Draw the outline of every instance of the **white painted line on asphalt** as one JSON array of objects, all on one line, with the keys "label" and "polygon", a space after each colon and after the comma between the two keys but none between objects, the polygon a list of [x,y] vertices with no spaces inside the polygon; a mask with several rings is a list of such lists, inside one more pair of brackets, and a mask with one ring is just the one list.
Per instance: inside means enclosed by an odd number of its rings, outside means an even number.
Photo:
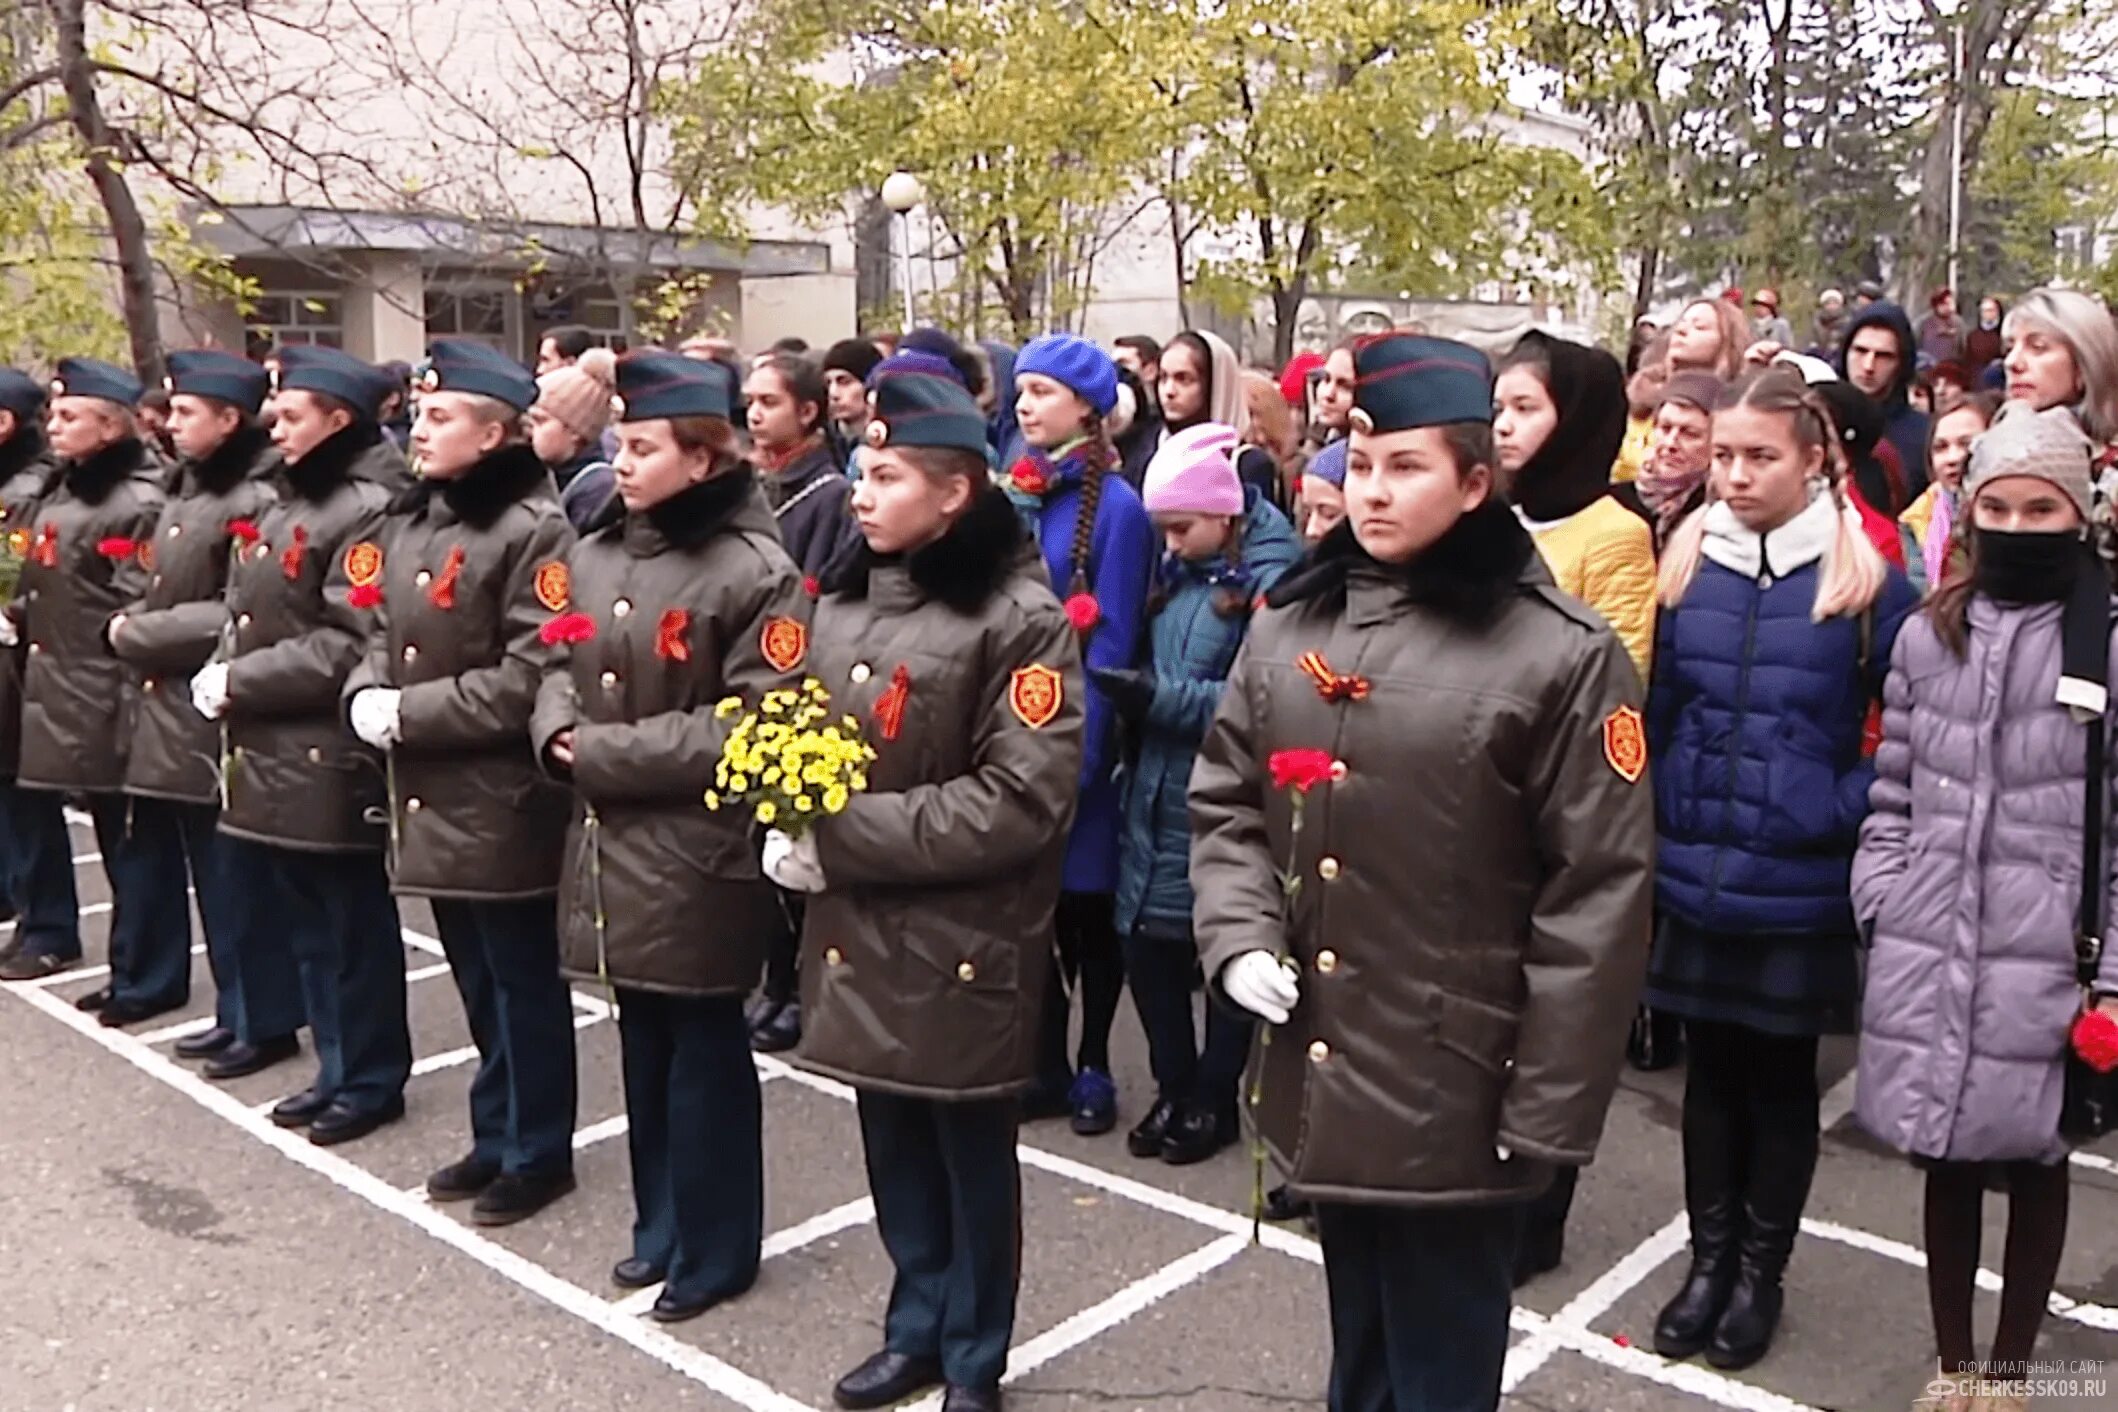
[{"label": "white painted line on asphalt", "polygon": [[[77,917],[86,917],[106,914],[112,910],[114,904],[108,901],[77,906]],[[0,924],[0,933],[15,930],[19,919],[11,919]],[[40,984],[51,981],[55,977],[47,977],[32,984]],[[67,975],[78,975],[80,972],[68,972]]]},{"label": "white painted line on asphalt", "polygon": [[[1827,1221],[1804,1218],[1801,1229],[1808,1234],[1923,1269],[1927,1262],[1924,1252],[1906,1243]],[[2051,1313],[2061,1318],[2103,1331],[2118,1331],[2118,1309],[2072,1299],[2054,1291],[2049,1297],[2048,1306]],[[2001,1292],[2004,1282],[1998,1273],[1981,1267],[1975,1275],[1976,1287],[1989,1292]]]},{"label": "white painted line on asphalt", "polygon": [[[460,1048],[429,1056],[414,1063],[411,1070],[411,1077],[417,1078],[445,1069],[476,1061],[480,1053],[474,1044]],[[574,1016],[573,1028],[577,1031],[600,1022],[602,1017],[594,1014],[585,1013]]]},{"label": "white painted line on asphalt", "polygon": [[2070,1160],[2073,1164],[2109,1175],[2118,1175],[2118,1161],[2100,1154],[2081,1151],[2070,1153]]},{"label": "white painted line on asphalt", "polygon": [[101,863],[103,856],[100,851],[91,851],[72,856],[71,861],[75,867],[90,863]]},{"label": "white painted line on asphalt", "polygon": [[405,978],[407,985],[415,984],[450,973],[452,967],[444,962],[412,970],[407,972]]},{"label": "white painted line on asphalt", "polygon": [[[818,1214],[783,1230],[769,1234],[762,1243],[760,1260],[768,1262],[852,1228],[873,1222],[875,1214],[872,1198],[861,1198]],[[638,1317],[647,1313],[659,1296],[662,1286],[657,1285],[631,1292],[612,1303],[612,1307],[629,1316]]]},{"label": "white painted line on asphalt", "polygon": [[1681,1212],[1600,1275],[1551,1317],[1546,1327],[1509,1351],[1503,1379],[1503,1390],[1512,1391],[1546,1362],[1560,1344],[1559,1328],[1579,1329],[1596,1338],[1592,1325],[1686,1245],[1688,1240],[1688,1218]]},{"label": "white painted line on asphalt", "polygon": [[144,1044],[156,1045],[202,1033],[216,1026],[216,1017],[209,1015],[172,1024],[159,1029],[136,1034],[132,1037]]},{"label": "white painted line on asphalt", "polygon": [[600,1142],[623,1135],[629,1131],[629,1118],[627,1114],[622,1113],[580,1129],[573,1134],[572,1147],[577,1152]]},{"label": "white painted line on asphalt", "polygon": [[160,1053],[129,1036],[105,1030],[61,999],[26,987],[16,990],[22,1000],[324,1179],[457,1250],[505,1280],[636,1349],[750,1412],[815,1412],[810,1408],[699,1348],[675,1339],[652,1325],[621,1315],[608,1303],[421,1200],[416,1202],[357,1164],[313,1144],[296,1131],[278,1129],[224,1091],[215,1088]]},{"label": "white painted line on asphalt", "polygon": [[1821,1412],[1817,1409],[1757,1386],[1728,1377],[1696,1363],[1666,1361],[1650,1349],[1618,1345],[1613,1339],[1590,1330],[1566,1327],[1553,1320],[1544,1331],[1566,1349],[1612,1369],[1743,1412]]},{"label": "white painted line on asphalt", "polygon": [[445,956],[445,951],[438,939],[407,928],[401,928],[401,938],[408,947],[436,956]]}]

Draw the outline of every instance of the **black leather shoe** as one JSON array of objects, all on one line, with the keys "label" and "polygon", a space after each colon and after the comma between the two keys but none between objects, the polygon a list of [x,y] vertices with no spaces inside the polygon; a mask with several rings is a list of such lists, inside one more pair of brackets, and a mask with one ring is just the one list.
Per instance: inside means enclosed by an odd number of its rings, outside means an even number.
[{"label": "black leather shoe", "polygon": [[1220,1121],[1211,1113],[1185,1107],[1169,1125],[1160,1153],[1161,1159],[1165,1164],[1176,1166],[1195,1164],[1213,1156],[1225,1145]]},{"label": "black leather shoe", "polygon": [[751,1033],[751,1045],[754,1051],[767,1054],[784,1052],[794,1049],[800,1042],[802,1031],[801,1007],[798,1001],[788,1001],[766,1022]]},{"label": "black leather shoe", "polygon": [[98,1012],[107,1006],[112,998],[112,991],[107,985],[95,989],[76,998],[74,1005],[77,1010],[88,1013]]},{"label": "black leather shoe", "polygon": [[232,1029],[217,1026],[201,1033],[180,1038],[173,1047],[174,1055],[184,1059],[200,1059],[218,1056],[237,1043],[237,1036]]},{"label": "black leather shoe", "polygon": [[205,1065],[201,1072],[210,1080],[228,1080],[256,1073],[295,1057],[301,1052],[298,1038],[292,1035],[258,1042],[255,1046],[238,1040]]},{"label": "black leather shoe", "polygon": [[940,1412],[999,1412],[1003,1405],[1002,1391],[997,1385],[973,1387],[964,1385],[949,1384]]},{"label": "black leather shoe", "polygon": [[614,1264],[610,1277],[611,1282],[620,1288],[634,1290],[646,1288],[663,1282],[666,1273],[662,1267],[637,1257],[629,1257]]},{"label": "black leather shoe", "polygon": [[1266,1193],[1263,1211],[1265,1219],[1276,1222],[1289,1222],[1307,1217],[1311,1212],[1311,1204],[1293,1195],[1287,1186],[1282,1185],[1273,1188]]},{"label": "black leather shoe", "polygon": [[938,1359],[909,1356],[885,1350],[872,1356],[842,1378],[832,1392],[837,1407],[848,1409],[874,1409],[900,1402],[944,1381]]},{"label": "black leather shoe", "polygon": [[276,1125],[291,1128],[308,1126],[333,1103],[330,1097],[313,1086],[278,1102],[270,1111],[270,1118]]},{"label": "black leather shoe", "polygon": [[425,1189],[430,1200],[436,1203],[447,1203],[471,1199],[488,1189],[500,1176],[499,1164],[472,1156],[467,1156],[436,1171],[426,1179]]},{"label": "black leather shoe", "polygon": [[472,1219],[474,1224],[489,1227],[509,1225],[528,1218],[576,1189],[576,1179],[572,1170],[563,1173],[503,1175],[486,1188],[474,1205]]},{"label": "black leather shoe", "polygon": [[154,1003],[112,998],[101,1008],[98,1018],[103,1027],[115,1028],[138,1023],[181,1009],[184,1001]]},{"label": "black leather shoe", "polygon": [[659,1323],[678,1323],[698,1317],[733,1296],[727,1292],[688,1299],[677,1299],[666,1288],[649,1310],[649,1317]]},{"label": "black leather shoe", "polygon": [[1160,1155],[1164,1139],[1177,1112],[1176,1105],[1167,1099],[1159,1098],[1138,1124],[1127,1133],[1126,1143],[1129,1153],[1136,1158],[1152,1158]]},{"label": "black leather shoe", "polygon": [[309,1127],[309,1139],[318,1146],[330,1146],[352,1141],[370,1134],[382,1126],[403,1117],[405,1106],[401,1096],[375,1108],[358,1110],[337,1099],[314,1118]]}]

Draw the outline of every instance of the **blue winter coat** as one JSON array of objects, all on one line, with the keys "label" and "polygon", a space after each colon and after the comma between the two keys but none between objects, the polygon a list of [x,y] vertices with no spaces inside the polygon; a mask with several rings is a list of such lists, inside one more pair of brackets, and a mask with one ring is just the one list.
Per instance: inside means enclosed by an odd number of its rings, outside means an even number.
[{"label": "blue winter coat", "polygon": [[1862,754],[1864,724],[1885,678],[1896,634],[1918,597],[1894,567],[1865,621],[1871,624],[1865,669],[1861,665],[1863,618],[1810,619],[1821,564],[1810,563],[1781,578],[1754,579],[1704,560],[1682,602],[1658,616],[1647,724],[1658,817],[1657,902],[1662,911],[1705,931],[1726,934],[1790,933],[1851,935],[1850,868],[1875,771]]},{"label": "blue winter coat", "polygon": [[[1115,470],[1104,476],[1087,561],[1089,590],[1096,600],[1101,617],[1084,641],[1085,668],[1130,668],[1138,665],[1149,581],[1157,563],[1155,530],[1138,494]],[[1117,885],[1121,801],[1114,712],[1092,680],[1085,688],[1086,712],[1081,800],[1068,842],[1062,885],[1064,892],[1112,893]],[[1078,470],[1072,468],[1029,514],[1056,595],[1063,601],[1072,593],[1070,558],[1081,495]]]},{"label": "blue winter coat", "polygon": [[1161,571],[1166,599],[1149,626],[1156,691],[1142,731],[1138,760],[1128,779],[1115,922],[1121,937],[1148,921],[1190,929],[1193,897],[1189,879],[1191,835],[1187,796],[1193,761],[1217,709],[1225,680],[1248,625],[1252,600],[1272,586],[1301,555],[1301,547],[1286,517],[1253,491],[1247,495],[1238,567],[1221,556],[1200,563],[1165,557]]}]

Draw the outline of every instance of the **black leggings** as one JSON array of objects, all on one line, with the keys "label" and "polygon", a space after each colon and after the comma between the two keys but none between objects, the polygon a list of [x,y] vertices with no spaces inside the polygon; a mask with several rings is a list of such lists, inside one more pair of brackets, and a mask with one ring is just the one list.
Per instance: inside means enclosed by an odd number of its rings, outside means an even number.
[{"label": "black leggings", "polygon": [[2002,1164],[1939,1162],[1928,1167],[1924,1222],[1929,1296],[1942,1371],[1977,1371],[1973,1329],[1974,1282],[1979,1264],[1985,1180],[1990,1170],[2004,1177],[2008,1199],[2008,1219],[2003,1268],[2003,1289],[1989,1375],[1999,1379],[2024,1379],[2054,1283],[2068,1225],[2069,1171],[2065,1161],[2052,1165],[2020,1161]]},{"label": "black leggings", "polygon": [[1110,1071],[1109,1040],[1125,985],[1123,954],[1114,923],[1114,898],[1108,893],[1061,893],[1056,910],[1057,953],[1047,988],[1040,1027],[1039,1085],[1048,1091],[1065,1092],[1071,1080],[1067,1048],[1072,993],[1077,987],[1081,996],[1083,1019],[1076,1066]]}]

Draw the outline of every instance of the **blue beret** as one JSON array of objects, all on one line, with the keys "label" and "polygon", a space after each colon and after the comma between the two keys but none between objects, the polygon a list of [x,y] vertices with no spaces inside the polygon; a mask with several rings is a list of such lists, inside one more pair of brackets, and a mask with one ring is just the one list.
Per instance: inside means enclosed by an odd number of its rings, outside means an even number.
[{"label": "blue beret", "polygon": [[983,457],[987,449],[988,420],[962,385],[950,377],[917,370],[886,371],[888,362],[879,367],[872,396],[872,415],[865,435],[869,446],[956,448]]},{"label": "blue beret", "polygon": [[890,374],[911,372],[946,378],[967,389],[967,384],[960,369],[946,358],[931,352],[910,350],[899,352],[875,365],[866,378],[866,385],[871,391],[879,385],[881,378]]},{"label": "blue beret", "polygon": [[364,418],[371,420],[378,416],[383,399],[395,388],[383,370],[340,350],[319,345],[283,345],[270,355],[265,363],[275,391],[309,391],[333,397]]},{"label": "blue beret", "polygon": [[1388,433],[1423,427],[1472,422],[1491,423],[1493,412],[1493,382],[1488,360],[1474,348],[1452,340],[1401,334],[1383,334],[1361,344],[1354,352],[1356,383],[1351,421],[1356,429],[1371,433]]},{"label": "blue beret", "polygon": [[0,368],[0,409],[12,412],[19,421],[36,417],[41,412],[46,396],[45,385],[14,368]]},{"label": "blue beret", "polygon": [[616,361],[617,420],[625,422],[696,416],[732,419],[735,397],[729,370],[723,365],[661,350],[649,349],[628,352]]},{"label": "blue beret", "polygon": [[441,339],[429,346],[428,361],[420,383],[424,390],[472,393],[496,399],[522,412],[527,410],[537,399],[538,387],[533,375],[515,360],[482,343],[465,339]]},{"label": "blue beret", "polygon": [[1117,403],[1117,365],[1100,347],[1072,334],[1041,335],[1022,350],[1013,368],[1017,381],[1027,373],[1048,377],[1071,389],[1100,416],[1108,416]]},{"label": "blue beret", "polygon": [[50,393],[55,396],[76,396],[96,398],[131,407],[137,403],[144,390],[138,378],[128,371],[103,361],[88,358],[68,357],[59,360]]},{"label": "blue beret", "polygon": [[1342,437],[1319,449],[1302,473],[1304,479],[1314,478],[1339,488],[1343,489],[1347,466],[1348,442]]},{"label": "blue beret", "polygon": [[234,406],[247,415],[257,415],[269,388],[269,375],[262,366],[240,356],[220,350],[198,349],[171,352],[168,356],[164,388],[166,392],[212,398]]}]

